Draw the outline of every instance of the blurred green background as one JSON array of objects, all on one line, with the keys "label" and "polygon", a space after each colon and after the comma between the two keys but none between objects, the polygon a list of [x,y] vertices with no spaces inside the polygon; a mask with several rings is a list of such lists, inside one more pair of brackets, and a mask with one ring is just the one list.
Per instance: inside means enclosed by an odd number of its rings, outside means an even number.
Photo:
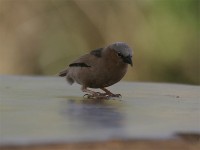
[{"label": "blurred green background", "polygon": [[194,84],[200,84],[199,75],[200,64],[199,57],[199,0],[0,0],[0,74],[35,75],[54,75],[59,71],[66,67],[71,61],[83,54],[93,49],[106,46],[108,44],[118,41],[123,41],[129,44],[134,50],[134,67],[129,69],[128,73],[123,80],[136,81],[163,82]]}]

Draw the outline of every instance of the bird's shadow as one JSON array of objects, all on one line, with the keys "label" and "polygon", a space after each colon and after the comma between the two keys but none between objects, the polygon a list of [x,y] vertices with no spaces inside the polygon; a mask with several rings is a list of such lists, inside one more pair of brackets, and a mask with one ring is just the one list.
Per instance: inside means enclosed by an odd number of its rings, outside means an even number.
[{"label": "bird's shadow", "polygon": [[96,99],[86,99],[74,97],[68,97],[62,98],[66,99],[61,103],[62,107],[61,114],[64,118],[65,117],[69,118],[74,121],[78,121],[80,126],[88,126],[92,128],[119,128],[122,126],[123,122],[124,119],[123,114],[120,110],[120,106],[123,105],[121,101],[112,100]]}]

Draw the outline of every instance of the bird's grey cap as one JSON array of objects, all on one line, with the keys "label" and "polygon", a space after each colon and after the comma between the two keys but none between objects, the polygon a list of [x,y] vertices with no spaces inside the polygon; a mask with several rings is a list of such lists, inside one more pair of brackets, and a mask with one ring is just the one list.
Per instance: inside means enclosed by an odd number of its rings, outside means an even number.
[{"label": "bird's grey cap", "polygon": [[116,50],[117,52],[122,54],[123,56],[127,57],[128,56],[132,56],[133,52],[132,50],[126,43],[122,42],[116,42],[114,43],[110,45],[109,44],[109,48]]}]

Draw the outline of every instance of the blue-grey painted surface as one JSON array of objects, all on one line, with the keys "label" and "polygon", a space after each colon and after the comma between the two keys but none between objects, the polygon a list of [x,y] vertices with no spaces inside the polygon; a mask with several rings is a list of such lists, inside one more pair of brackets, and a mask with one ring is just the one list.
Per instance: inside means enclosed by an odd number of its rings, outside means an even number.
[{"label": "blue-grey painted surface", "polygon": [[200,133],[200,87],[196,86],[167,84],[141,83],[135,83],[121,82],[109,88],[112,92],[122,94],[122,100],[87,100],[82,98],[83,94],[80,89],[80,85],[75,85],[71,86],[67,84],[63,78],[55,77],[29,77],[7,76],[0,76],[0,145],[7,145],[17,144],[15,145],[31,144],[72,142],[89,141],[102,141],[110,139],[163,139],[174,138],[175,133]]}]

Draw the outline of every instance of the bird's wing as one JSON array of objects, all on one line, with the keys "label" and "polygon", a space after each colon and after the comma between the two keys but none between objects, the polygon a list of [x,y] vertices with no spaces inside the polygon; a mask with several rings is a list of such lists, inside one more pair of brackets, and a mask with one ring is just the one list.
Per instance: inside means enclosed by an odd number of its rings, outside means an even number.
[{"label": "bird's wing", "polygon": [[100,48],[93,50],[89,53],[92,55],[93,55],[97,57],[101,57],[102,56],[102,52],[103,48]]},{"label": "bird's wing", "polygon": [[96,57],[90,54],[85,54],[87,55],[84,55],[79,58],[70,64],[69,63],[69,67],[90,67],[96,62],[95,59],[98,59]]},{"label": "bird's wing", "polygon": [[[100,48],[93,50],[88,54],[86,54],[82,56],[76,60],[69,64],[69,67],[85,67],[87,68],[93,66],[97,63],[97,59],[102,57],[102,52],[103,48]],[[67,75],[68,71],[68,67],[62,71],[57,74],[62,77],[63,77]]]},{"label": "bird's wing", "polygon": [[88,54],[81,56],[81,57],[70,64],[69,67],[90,67],[96,63],[98,58],[101,58],[102,56],[102,52],[103,48],[100,48],[93,50]]}]

